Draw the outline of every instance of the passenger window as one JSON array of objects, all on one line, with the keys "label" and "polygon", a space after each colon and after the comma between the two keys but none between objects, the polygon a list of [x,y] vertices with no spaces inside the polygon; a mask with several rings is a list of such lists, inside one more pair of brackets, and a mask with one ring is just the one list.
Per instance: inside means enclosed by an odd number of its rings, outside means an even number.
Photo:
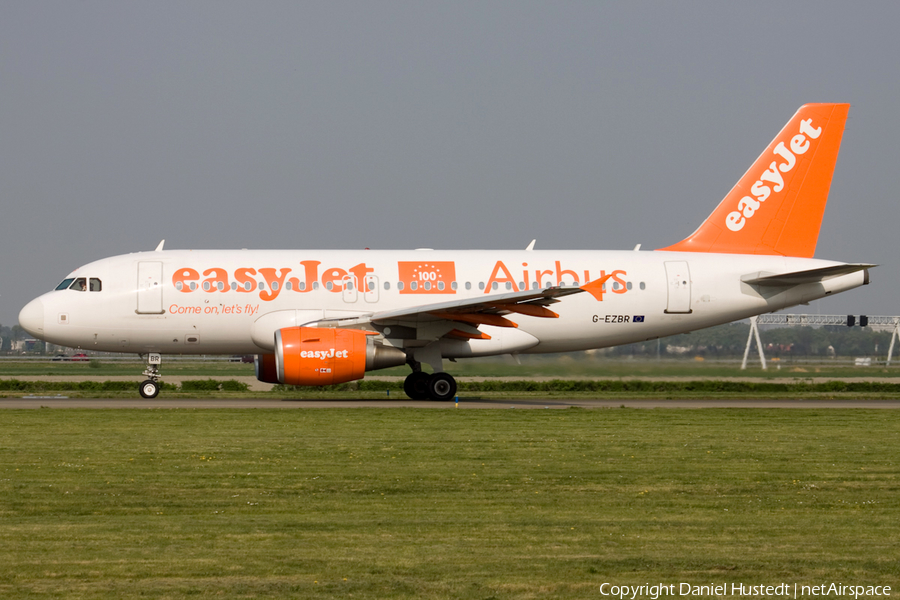
[{"label": "passenger window", "polygon": [[465,285],[465,289],[467,290],[471,290],[471,282],[466,282]]},{"label": "passenger window", "polygon": [[385,291],[390,290],[390,282],[386,281],[384,283],[384,289],[387,290]]},{"label": "passenger window", "polygon": [[57,290],[63,290],[68,289],[74,280],[73,278],[69,278],[64,280],[54,289]]},{"label": "passenger window", "polygon": [[646,288],[645,282],[640,282],[639,286],[641,290],[645,290]]},{"label": "passenger window", "polygon": [[79,277],[72,285],[69,289],[78,292],[87,292],[87,280],[83,277]]},{"label": "passenger window", "polygon": [[439,281],[437,285],[438,285],[438,290],[443,291],[445,288],[445,284],[443,281]]},{"label": "passenger window", "polygon": [[627,290],[631,290],[632,288],[632,281],[631,283],[630,281],[626,283],[626,288]]},{"label": "passenger window", "polygon": [[231,287],[232,291],[236,291],[238,286],[236,282],[231,282]]},{"label": "passenger window", "polygon": [[401,281],[397,283],[397,289],[401,291],[404,289],[404,282]]},{"label": "passenger window", "polygon": [[413,291],[417,289],[417,283],[418,282],[414,281],[410,283],[410,290],[414,290]]},{"label": "passenger window", "polygon": [[480,291],[485,289],[485,283],[483,282],[479,282],[478,286]]},{"label": "passenger window", "polygon": [[299,291],[305,291],[306,287],[306,282],[299,282],[299,288],[298,286]]},{"label": "passenger window", "polygon": [[497,290],[499,286],[498,281],[497,283],[496,281],[492,283],[492,290]]}]

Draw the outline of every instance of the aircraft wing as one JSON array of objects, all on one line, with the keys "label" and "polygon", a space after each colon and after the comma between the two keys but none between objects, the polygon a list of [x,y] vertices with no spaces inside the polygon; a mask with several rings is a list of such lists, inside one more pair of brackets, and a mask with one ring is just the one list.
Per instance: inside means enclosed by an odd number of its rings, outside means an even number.
[{"label": "aircraft wing", "polygon": [[490,339],[476,329],[480,325],[517,328],[517,324],[505,315],[516,314],[545,318],[558,318],[558,314],[546,307],[569,295],[587,292],[595,296],[598,300],[602,299],[603,285],[611,276],[610,274],[579,287],[566,287],[556,286],[537,290],[485,295],[474,298],[420,305],[399,309],[377,312],[348,319],[327,319],[315,322],[317,326],[335,326],[342,327],[369,324],[380,326],[395,324],[414,326],[423,323],[441,321],[448,321],[458,325],[452,332],[456,337]]},{"label": "aircraft wing", "polygon": [[412,317],[423,317],[435,319],[447,318],[451,319],[456,315],[515,313],[532,314],[539,316],[558,317],[545,306],[558,302],[560,298],[585,291],[580,288],[552,287],[540,290],[487,295],[483,297],[421,305],[407,308],[374,313],[369,318],[374,322],[404,319]]},{"label": "aircraft wing", "polygon": [[782,286],[786,287],[808,283],[815,283],[875,267],[878,265],[859,263],[850,263],[839,265],[773,275],[767,275],[761,272],[751,274],[740,278],[743,282],[751,285],[768,286]]}]

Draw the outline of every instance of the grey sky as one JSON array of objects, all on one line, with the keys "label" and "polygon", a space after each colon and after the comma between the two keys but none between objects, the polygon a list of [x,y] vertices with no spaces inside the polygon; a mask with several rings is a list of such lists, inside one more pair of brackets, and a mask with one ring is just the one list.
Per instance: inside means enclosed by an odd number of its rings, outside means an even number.
[{"label": "grey sky", "polygon": [[12,325],[25,302],[55,286],[74,267],[106,256],[153,248],[165,237],[167,248],[523,248],[534,237],[538,248],[653,249],[682,240],[705,218],[800,105],[807,102],[848,102],[852,105],[816,255],[822,258],[880,263],[870,285],[803,310],[826,313],[900,314],[900,261],[895,260],[898,225],[900,66],[900,2],[842,3],[358,2],[28,2],[0,2],[0,324]]}]

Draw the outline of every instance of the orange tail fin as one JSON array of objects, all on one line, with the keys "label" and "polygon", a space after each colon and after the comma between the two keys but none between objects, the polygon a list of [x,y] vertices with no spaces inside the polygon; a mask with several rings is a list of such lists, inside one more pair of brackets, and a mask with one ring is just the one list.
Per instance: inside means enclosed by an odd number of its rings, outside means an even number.
[{"label": "orange tail fin", "polygon": [[850,104],[808,104],[801,107],[714,211],[692,235],[678,243],[659,250],[743,254],[780,255],[798,257],[813,257],[815,250],[833,173]]}]

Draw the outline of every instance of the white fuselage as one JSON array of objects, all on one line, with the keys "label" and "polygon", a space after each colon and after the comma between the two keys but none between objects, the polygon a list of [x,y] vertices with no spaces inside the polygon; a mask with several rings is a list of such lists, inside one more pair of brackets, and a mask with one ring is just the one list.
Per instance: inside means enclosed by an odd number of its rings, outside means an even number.
[{"label": "white fuselage", "polygon": [[[491,340],[441,340],[444,358],[502,354],[576,351],[636,342],[703,328],[789,307],[862,285],[867,274],[859,272],[791,287],[760,287],[741,282],[752,276],[788,273],[842,264],[828,261],[790,257],[655,251],[433,251],[175,250],[137,253],[98,260],[74,271],[68,278],[99,279],[101,291],[56,290],[43,295],[22,310],[22,327],[46,341],[67,346],[107,351],[172,354],[256,354],[272,352],[275,330],[330,318],[359,316],[411,307],[559,285],[576,286],[611,274],[601,300],[586,292],[567,296],[549,306],[560,318],[507,315],[519,328],[480,327],[491,335]],[[393,325],[407,334],[392,337],[389,322],[381,332],[386,342],[398,346],[415,346],[444,335],[425,319],[400,319]]]}]

